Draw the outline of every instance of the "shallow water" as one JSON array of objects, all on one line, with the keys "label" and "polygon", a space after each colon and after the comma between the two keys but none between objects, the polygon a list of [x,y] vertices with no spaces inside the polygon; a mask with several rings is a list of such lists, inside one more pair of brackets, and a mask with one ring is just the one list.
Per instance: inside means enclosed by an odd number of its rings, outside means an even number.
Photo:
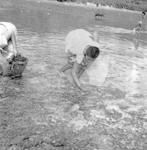
[{"label": "shallow water", "polygon": [[[1,83],[0,88],[2,112],[2,118],[6,118],[7,125],[7,130],[11,127],[27,127],[29,122],[30,125],[37,124],[49,125],[50,121],[55,123],[57,121],[67,121],[68,127],[72,127],[78,131],[89,125],[96,124],[96,120],[105,118],[113,117],[111,118],[119,122],[115,124],[118,127],[125,125],[118,119],[130,117],[132,112],[146,114],[147,102],[145,101],[147,96],[147,84],[146,80],[147,74],[147,41],[147,33],[141,33],[136,40],[139,44],[137,51],[134,47],[134,42],[135,38],[131,30],[139,14],[127,12],[118,12],[107,10],[99,10],[105,13],[105,17],[99,20],[95,20],[93,16],[95,11],[91,9],[88,14],[87,9],[73,8],[69,6],[49,5],[42,8],[42,4],[37,10],[37,5],[34,6],[27,4],[17,7],[11,7],[11,9],[4,9],[0,10],[1,14],[0,19],[4,21],[10,21],[17,25],[18,31],[18,50],[28,57],[29,61],[27,68],[24,73],[23,78],[19,80],[10,80],[7,78],[0,78]],[[63,66],[66,61],[64,50],[64,38],[68,32],[76,28],[83,28],[92,33],[97,31],[100,44],[101,54],[104,57],[109,56],[109,68],[107,76],[102,85],[87,85],[85,88],[90,91],[87,95],[82,93],[70,84],[67,79],[59,77],[57,71]],[[107,112],[114,113],[114,111],[118,113],[118,116],[108,116]],[[69,113],[77,111],[78,113],[73,116]],[[100,105],[104,105],[105,109],[102,109]],[[112,122],[109,122],[109,126],[113,126]],[[90,116],[90,120],[85,117]],[[24,116],[23,119],[19,115]],[[124,16],[126,20],[124,21]],[[6,112],[9,114],[4,114]]]}]

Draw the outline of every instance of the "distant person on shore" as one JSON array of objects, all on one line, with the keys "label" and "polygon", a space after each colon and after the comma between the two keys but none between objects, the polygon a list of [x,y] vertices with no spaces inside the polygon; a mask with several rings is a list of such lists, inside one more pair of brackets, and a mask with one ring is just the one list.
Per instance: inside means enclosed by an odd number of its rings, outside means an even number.
[{"label": "distant person on shore", "polygon": [[60,69],[60,74],[63,74],[66,70],[71,69],[71,75],[75,85],[81,90],[85,91],[84,90],[81,86],[79,79],[80,77],[87,68],[92,63],[93,63],[95,59],[99,56],[100,51],[99,48],[99,44],[94,40],[94,36],[87,31],[83,29],[77,29],[68,33],[65,40],[65,51],[67,54],[67,64]]},{"label": "distant person on shore", "polygon": [[[4,76],[11,75],[11,74],[14,75],[14,73],[20,76],[23,71],[24,67],[23,63],[24,61],[26,66],[26,63],[27,59],[20,57],[22,56],[18,53],[17,48],[16,41],[17,43],[17,30],[14,24],[13,24],[9,22],[0,22],[0,52],[2,55],[2,57],[0,57],[0,74]],[[23,62],[19,61],[19,63],[21,66],[21,68],[18,64],[17,67],[18,68],[14,70],[14,66],[16,68],[16,59],[19,60],[23,59]],[[18,69],[19,67],[19,70],[16,70]],[[16,73],[19,72],[18,74]]]}]

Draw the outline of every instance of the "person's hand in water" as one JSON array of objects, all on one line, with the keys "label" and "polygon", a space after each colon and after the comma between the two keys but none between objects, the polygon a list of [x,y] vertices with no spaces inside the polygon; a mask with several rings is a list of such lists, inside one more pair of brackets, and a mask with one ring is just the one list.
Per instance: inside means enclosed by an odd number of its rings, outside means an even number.
[{"label": "person's hand in water", "polygon": [[83,86],[83,85],[77,88],[80,90],[81,94],[85,94],[84,95],[86,94],[87,95],[91,93],[91,90],[90,89],[85,86],[87,85]]}]

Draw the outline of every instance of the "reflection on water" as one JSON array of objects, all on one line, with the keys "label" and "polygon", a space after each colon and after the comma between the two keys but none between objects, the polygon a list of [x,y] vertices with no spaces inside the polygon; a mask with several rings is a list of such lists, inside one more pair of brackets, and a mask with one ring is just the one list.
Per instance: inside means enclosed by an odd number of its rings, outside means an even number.
[{"label": "reflection on water", "polygon": [[[65,10],[61,14],[59,10],[48,9],[44,11],[45,10],[27,9],[17,9],[13,10],[5,10],[1,15],[1,19],[5,21],[11,21],[15,23],[18,28],[18,49],[25,55],[29,58],[29,63],[27,68],[24,74],[21,85],[21,91],[23,95],[23,99],[45,99],[49,98],[50,99],[59,100],[61,95],[68,89],[69,90],[74,91],[70,83],[58,77],[57,71],[66,61],[65,57],[64,48],[64,39],[67,33],[71,30],[75,28],[84,28],[92,32],[97,31],[100,44],[101,54],[104,57],[109,56],[109,61],[104,62],[109,69],[106,76],[105,81],[101,86],[106,88],[106,91],[113,87],[118,89],[126,94],[126,96],[132,96],[136,95],[141,96],[147,96],[147,85],[145,81],[146,79],[147,70],[146,66],[147,62],[146,60],[147,54],[146,50],[147,48],[146,41],[147,37],[145,33],[142,33],[139,39],[139,46],[137,50],[134,49],[133,39],[133,35],[131,29],[127,29],[105,26],[107,25],[95,25],[98,24],[94,21],[92,21],[93,17],[84,16],[82,20],[81,16],[74,10],[75,14],[73,15],[66,13],[69,11]],[[7,86],[16,88],[11,88],[4,92],[11,92],[11,96],[14,91],[20,93],[16,90],[20,88],[20,85],[16,85],[15,81],[9,81],[9,84]],[[102,66],[101,69],[94,74],[103,74]],[[57,90],[60,91],[60,96],[55,96]],[[117,95],[117,91],[115,94]]]},{"label": "reflection on water", "polygon": [[[15,80],[10,80],[7,78],[0,78],[0,147],[4,149],[79,149],[91,150],[97,149],[106,150],[114,150],[112,149],[123,150],[131,149],[138,150],[145,150],[147,137],[145,132],[147,127],[146,121],[147,115],[147,84],[146,80],[147,76],[147,42],[146,44],[147,37],[146,33],[141,33],[137,39],[139,46],[135,51],[133,42],[134,37],[130,29],[133,24],[133,18],[136,18],[136,14],[130,13],[128,18],[128,12],[117,12],[106,11],[104,20],[98,21],[94,21],[94,12],[79,8],[74,7],[46,5],[43,8],[40,3],[36,9],[35,4],[31,5],[25,3],[23,7],[1,10],[0,18],[4,21],[12,21],[18,27],[18,48],[29,60],[29,62],[22,79]],[[84,93],[73,87],[67,79],[59,77],[57,70],[65,64],[66,60],[66,56],[64,50],[64,39],[68,32],[76,28],[84,28],[93,33],[98,33],[97,38],[100,43],[101,55],[89,73],[90,80],[84,80],[84,87],[88,92]]]},{"label": "reflection on water", "polygon": [[[24,75],[26,82],[26,87],[29,86],[34,90],[42,89],[42,83],[47,89],[52,83],[55,84],[57,83],[56,73],[59,68],[63,65],[65,61],[64,44],[64,39],[66,35],[71,29],[75,28],[80,27],[81,21],[75,21],[76,17],[71,19],[70,15],[67,18],[66,10],[64,13],[56,12],[51,9],[37,11],[36,9],[29,10],[21,9],[14,9],[5,11],[1,18],[5,18],[6,13],[8,17],[7,20],[12,20],[18,27],[18,40],[19,50],[23,52],[29,59],[29,64],[27,69]],[[104,60],[103,64],[106,68],[102,71],[103,66],[96,71],[96,67],[92,69],[95,73],[88,74],[92,77],[95,74],[100,74],[100,71],[102,77],[107,72],[107,76],[105,82],[106,86],[110,81],[115,86],[121,90],[129,94],[135,94],[139,92],[139,94],[147,95],[145,92],[147,87],[142,80],[144,80],[142,76],[146,73],[146,62],[144,62],[146,55],[145,50],[147,46],[145,42],[145,39],[133,37],[132,31],[130,29],[116,28],[103,25],[91,25],[88,20],[86,27],[90,32],[97,31],[100,44],[101,53],[103,58],[109,55],[109,62]],[[136,42],[140,43],[140,44],[136,51],[134,48],[133,38],[135,38]],[[86,21],[86,18],[83,18],[83,25]],[[103,71],[109,67],[109,71]],[[97,78],[95,76],[92,80]]]}]

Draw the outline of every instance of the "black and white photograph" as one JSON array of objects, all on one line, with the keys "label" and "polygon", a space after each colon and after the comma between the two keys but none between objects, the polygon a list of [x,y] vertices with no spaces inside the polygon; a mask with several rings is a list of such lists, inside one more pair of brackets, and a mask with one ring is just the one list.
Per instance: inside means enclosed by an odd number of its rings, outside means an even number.
[{"label": "black and white photograph", "polygon": [[147,0],[0,0],[0,150],[147,150]]}]

